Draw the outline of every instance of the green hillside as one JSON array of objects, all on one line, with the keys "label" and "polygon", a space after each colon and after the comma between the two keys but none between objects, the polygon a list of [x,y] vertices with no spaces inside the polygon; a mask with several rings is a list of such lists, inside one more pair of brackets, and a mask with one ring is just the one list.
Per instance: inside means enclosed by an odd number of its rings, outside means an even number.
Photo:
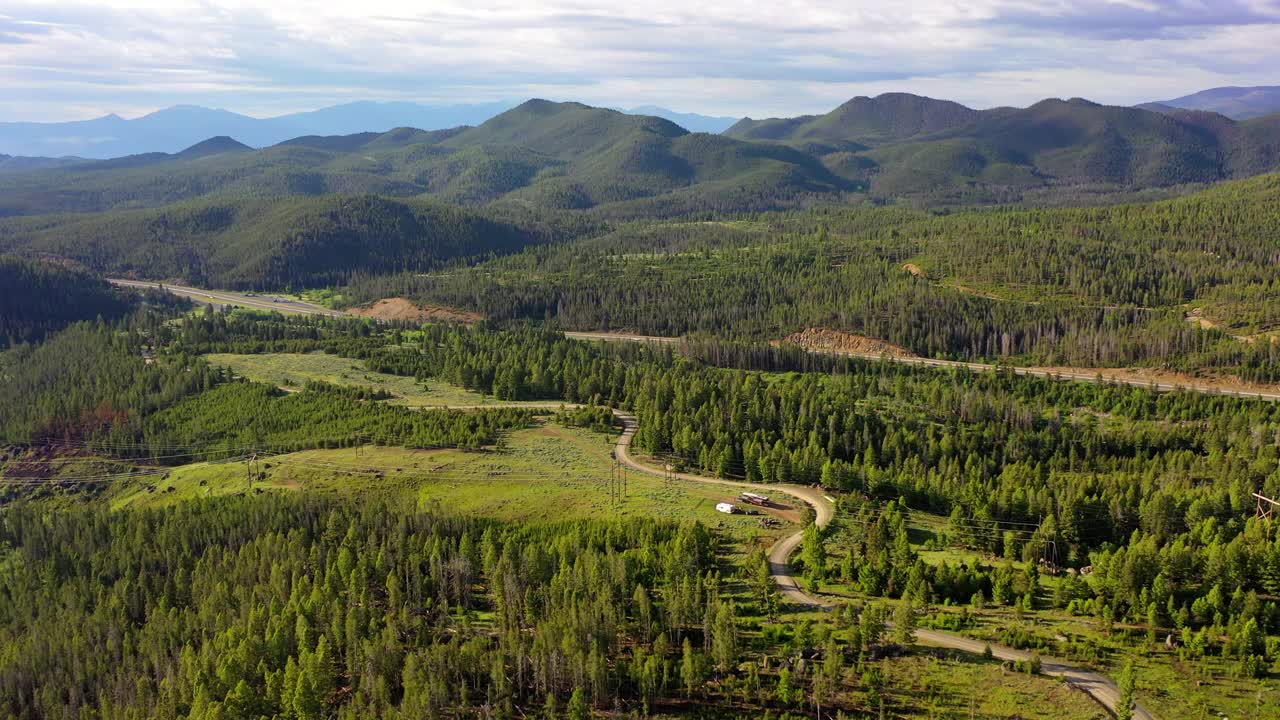
[{"label": "green hillside", "polygon": [[1280,169],[1280,117],[1237,122],[1213,113],[1108,107],[1081,100],[1046,100],[1024,109],[972,110],[955,103],[899,93],[851,100],[825,115],[740,122],[721,135],[690,133],[669,120],[570,103],[531,100],[477,126],[427,132],[411,128],[333,137],[305,136],[256,151],[226,137],[212,138],[177,154],[152,153],[102,161],[51,165],[15,163],[0,175],[0,217],[149,208],[214,196],[260,199],[335,194],[371,194],[404,198],[425,196],[460,205],[511,204],[590,211],[613,219],[709,212],[753,212],[844,200],[847,193],[870,191],[872,198],[952,205],[1067,201],[1246,177]]},{"label": "green hillside", "polygon": [[938,214],[890,208],[826,209],[763,215],[750,222],[672,222],[625,226],[597,238],[517,254],[464,270],[395,279],[365,277],[348,291],[364,301],[406,292],[422,302],[467,308],[497,321],[554,319],[574,330],[616,330],[666,336],[697,335],[773,341],[816,326],[882,339],[925,357],[1099,367],[1140,364],[1185,368],[1220,367],[1257,381],[1276,381],[1280,345],[1266,338],[1280,330],[1280,299],[1275,284],[1280,177],[1270,175],[1228,183],[1175,200],[1098,208],[1037,210],[1010,209]]},{"label": "green hillside", "polygon": [[758,121],[744,120],[726,132],[730,137],[777,142],[801,148],[821,158],[826,166],[847,179],[870,182],[873,195],[888,198],[911,197],[934,203],[986,203],[1016,201],[1048,193],[1060,198],[1076,194],[1209,183],[1273,171],[1280,167],[1280,118],[1264,118],[1240,123],[1213,113],[1184,111],[1156,112],[1143,109],[1106,106],[1079,99],[1043,101],[1025,109],[970,110],[958,104],[892,93],[875,98],[856,98],[825,115]]},{"label": "green hillside", "polygon": [[19,343],[38,341],[50,333],[77,321],[99,318],[113,320],[128,311],[133,304],[123,294],[92,273],[51,262],[33,261],[9,255],[0,254],[0,337],[0,350]]},{"label": "green hillside", "polygon": [[544,231],[487,218],[472,211],[428,201],[337,195],[279,201],[226,199],[194,201],[159,208],[97,214],[11,219],[0,223],[0,249],[70,258],[107,274],[157,278],[180,278],[194,283],[231,288],[270,288],[323,285],[347,281],[353,274],[428,270],[449,259],[510,252],[547,238]]},{"label": "green hillside", "polygon": [[937,100],[904,93],[888,93],[875,98],[861,97],[854,98],[827,114],[787,119],[771,119],[756,121],[744,119],[725,132],[727,136],[741,139],[795,142],[818,142],[875,146],[898,142],[963,126],[974,121],[980,113],[953,102]]},{"label": "green hillside", "polygon": [[[667,120],[566,103],[532,100],[477,127],[429,132],[408,128],[338,137],[302,137],[256,152],[228,138],[213,138],[176,155],[157,153],[0,176],[0,216],[147,208],[211,196],[273,197],[314,196],[337,193],[370,193],[394,197],[429,196],[455,203],[477,206],[505,199],[547,207],[585,208],[658,196],[707,182],[738,181],[752,192],[745,205],[775,207],[802,193],[838,191],[850,186],[806,153],[786,148],[767,147],[716,136],[691,134]],[[679,205],[700,209],[697,190],[687,193]]]}]

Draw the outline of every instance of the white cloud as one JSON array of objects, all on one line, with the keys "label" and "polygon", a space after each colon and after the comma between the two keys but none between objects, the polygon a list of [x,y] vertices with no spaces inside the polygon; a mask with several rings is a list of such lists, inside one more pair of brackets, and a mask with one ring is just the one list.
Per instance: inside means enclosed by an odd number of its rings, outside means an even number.
[{"label": "white cloud", "polygon": [[1045,96],[1084,96],[1106,102],[1129,103],[1183,94],[1209,85],[1267,83],[1280,60],[1280,11],[1275,0],[921,0],[826,2],[807,0],[596,2],[574,0],[531,2],[365,0],[339,3],[226,0],[63,0],[56,5],[10,0],[0,18],[0,119],[60,119],[193,101],[264,115],[362,98],[463,102],[543,96],[622,106],[654,104],[717,114],[785,115],[826,110],[853,95],[905,89],[976,105],[1025,104]]}]

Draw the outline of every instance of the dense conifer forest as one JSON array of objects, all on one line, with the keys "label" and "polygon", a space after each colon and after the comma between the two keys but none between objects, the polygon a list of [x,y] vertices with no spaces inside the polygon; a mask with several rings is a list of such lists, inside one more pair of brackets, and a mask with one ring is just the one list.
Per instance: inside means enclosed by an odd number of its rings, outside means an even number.
[{"label": "dense conifer forest", "polygon": [[667,336],[692,333],[773,341],[812,326],[847,331],[891,342],[924,357],[1100,367],[1146,364],[1178,369],[1217,368],[1259,382],[1276,382],[1280,349],[1267,335],[1280,327],[1273,269],[1280,260],[1280,229],[1274,212],[1280,182],[1269,176],[1162,203],[1081,210],[1006,210],[937,215],[899,210],[840,210],[761,216],[736,222],[689,222],[660,226],[632,225],[591,241],[534,249],[470,269],[430,275],[362,276],[351,285],[354,300],[399,296],[476,310],[495,320],[553,319],[566,329],[613,329]]},{"label": "dense conifer forest", "polygon": [[[526,411],[424,412],[391,406],[358,386],[311,385],[294,394],[234,379],[199,359],[204,352],[330,352],[361,361],[368,370],[445,381],[505,399],[538,399],[626,409],[639,418],[636,448],[683,469],[749,482],[817,484],[840,496],[838,529],[807,532],[799,563],[811,587],[844,586],[912,608],[940,604],[1068,613],[1178,634],[1185,659],[1218,658],[1242,678],[1266,678],[1280,651],[1280,540],[1274,522],[1252,519],[1253,491],[1280,496],[1280,405],[1126,387],[927,369],[715,342],[668,347],[579,342],[539,327],[375,326],[366,321],[205,311],[170,319],[146,310],[119,324],[77,324],[10,361],[5,404],[7,438],[143,461],[164,455],[174,465],[244,448],[283,451],[366,442],[404,446],[485,446],[530,421]],[[744,644],[731,595],[751,614],[777,613],[767,569],[759,581],[754,558],[726,572],[715,535],[702,528],[632,521],[524,526],[445,516],[375,502],[270,495],[195,501],[166,510],[112,512],[89,506],[45,518],[37,500],[12,502],[5,512],[3,700],[14,717],[77,717],[89,707],[102,717],[405,717],[590,712],[590,708],[659,709],[679,698],[709,701],[751,679],[764,640]],[[994,559],[990,564],[925,563],[906,525],[915,514],[946,519],[934,541],[974,549]],[[837,670],[888,639],[870,607],[821,651]],[[1058,648],[1011,630],[1004,644],[1096,662],[1106,656],[1093,640]],[[743,696],[757,710],[790,696],[789,683],[822,694],[825,670],[805,677],[769,676],[778,689]],[[1037,560],[1085,571],[1044,587]],[[920,621],[963,631],[967,616],[938,614]],[[571,422],[601,425],[587,410]],[[100,651],[73,662],[86,644]],[[80,372],[91,382],[58,383]]]},{"label": "dense conifer forest", "polygon": [[505,718],[558,706],[581,715],[588,704],[606,708],[621,698],[639,708],[680,692],[680,648],[697,669],[684,672],[684,682],[698,681],[717,664],[726,668],[740,659],[732,606],[718,599],[714,538],[699,525],[675,526],[637,520],[529,527],[418,513],[391,506],[284,497],[200,502],[164,512],[113,513],[86,509],[60,513],[50,521],[36,508],[8,509],[1,535],[7,552],[0,609],[4,672],[0,680],[0,708],[12,718],[127,718],[294,718],[441,717],[481,713]]},{"label": "dense conifer forest", "polygon": [[133,302],[130,297],[116,292],[106,283],[89,272],[74,270],[59,264],[27,261],[11,255],[0,255],[0,349],[19,344],[39,341],[47,334],[78,320],[90,320],[99,317],[110,320],[119,318],[129,310]]}]

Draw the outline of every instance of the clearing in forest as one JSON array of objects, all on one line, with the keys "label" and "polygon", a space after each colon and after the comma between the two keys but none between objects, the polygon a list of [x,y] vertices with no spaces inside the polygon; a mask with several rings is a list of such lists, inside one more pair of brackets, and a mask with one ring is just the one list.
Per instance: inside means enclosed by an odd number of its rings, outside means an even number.
[{"label": "clearing in forest", "polygon": [[250,485],[244,463],[198,463],[173,468],[165,477],[133,482],[120,488],[111,498],[112,508],[163,506],[197,498],[243,493],[305,491],[345,495],[391,495],[414,499],[424,510],[436,506],[448,512],[511,520],[554,520],[639,516],[649,516],[678,522],[697,520],[741,538],[757,538],[767,546],[776,538],[794,531],[796,526],[777,513],[782,525],[765,529],[760,516],[726,515],[715,510],[717,502],[731,502],[742,489],[675,480],[628,471],[626,496],[619,502],[612,501],[609,487],[613,464],[610,454],[616,437],[583,429],[548,423],[511,433],[500,449],[488,451],[426,450],[376,446],[302,451],[260,459],[260,474]]},{"label": "clearing in forest", "polygon": [[[501,401],[434,378],[423,383],[411,377],[369,371],[361,360],[341,357],[321,352],[306,353],[227,354],[223,353],[206,355],[205,359],[212,365],[228,367],[235,374],[251,381],[269,384],[289,390],[300,389],[312,381],[386,391],[393,396],[388,402],[396,405],[471,407],[490,405],[512,405],[507,401]],[[548,405],[544,402],[532,405]]]}]

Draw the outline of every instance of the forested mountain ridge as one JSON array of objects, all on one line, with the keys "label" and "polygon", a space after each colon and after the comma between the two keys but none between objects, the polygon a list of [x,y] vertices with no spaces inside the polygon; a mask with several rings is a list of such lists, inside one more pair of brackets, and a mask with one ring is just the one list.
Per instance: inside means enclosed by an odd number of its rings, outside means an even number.
[{"label": "forested mountain ridge", "polygon": [[476,127],[430,132],[401,127],[375,136],[303,137],[255,152],[229,138],[213,138],[174,156],[157,153],[0,177],[0,216],[99,211],[156,206],[211,195],[284,196],[352,192],[404,197],[426,195],[450,202],[477,206],[502,199],[544,207],[581,209],[684,191],[696,195],[688,201],[693,209],[717,209],[714,197],[702,202],[696,196],[700,186],[730,181],[741,191],[733,209],[776,207],[803,193],[829,195],[855,187],[806,154],[789,148],[748,143],[714,135],[691,133],[662,118],[632,115],[576,104],[531,100]]},{"label": "forested mountain ridge", "polygon": [[[1156,363],[1181,369],[1219,367],[1256,381],[1279,381],[1280,346],[1265,336],[1280,330],[1274,268],[1280,257],[1276,212],[1280,178],[1270,175],[1229,183],[1170,201],[1083,209],[1013,209],[937,214],[892,208],[827,210],[763,215],[747,222],[676,222],[624,227],[587,241],[529,251],[456,272],[418,276],[362,277],[350,290],[358,300],[404,295],[423,302],[468,308],[496,320],[556,318],[566,329],[610,329],[667,336],[695,333],[773,341],[810,327],[832,328],[892,342],[925,357],[1093,367]],[[1264,333],[1259,343],[1230,337]]]},{"label": "forested mountain ridge", "polygon": [[884,197],[917,197],[928,201],[993,202],[1069,187],[1153,188],[1245,177],[1280,168],[1280,130],[1271,118],[1240,122],[1218,115],[1182,111],[1163,113],[1136,108],[1104,106],[1081,99],[1042,101],[1029,107],[974,111],[954,103],[889,93],[875,98],[857,98],[825,115],[766,121],[743,121],[726,132],[727,136],[780,142],[811,150],[836,172],[852,180],[870,180],[872,194]]},{"label": "forested mountain ridge", "polygon": [[962,126],[974,121],[980,113],[956,103],[903,93],[887,93],[874,98],[862,96],[853,98],[827,114],[759,120],[744,119],[724,132],[727,136],[744,139],[812,143],[831,143],[865,147],[889,144]]},{"label": "forested mountain ridge", "polygon": [[924,204],[979,204],[1047,200],[1062,202],[1085,196],[1211,183],[1280,169],[1280,119],[1273,117],[1240,122],[1209,113],[1182,111],[1164,113],[1099,105],[1083,100],[1047,100],[1028,107],[975,111],[955,103],[899,93],[851,100],[827,115],[764,121],[743,120],[721,135],[691,133],[668,120],[570,103],[530,100],[477,126],[430,131],[407,128],[345,136],[303,136],[255,151],[229,137],[214,137],[176,154],[151,153],[95,162],[33,164],[33,170],[0,172],[0,216],[102,211],[151,207],[213,195],[273,196],[369,193],[399,197],[426,195],[447,202],[477,206],[498,202],[594,212],[608,216],[635,218],[707,212],[749,212],[846,199],[870,188],[871,200],[907,199]]},{"label": "forested mountain ridge", "polygon": [[428,270],[453,259],[506,253],[556,237],[572,236],[573,230],[550,231],[536,219],[507,220],[466,209],[426,200],[389,198],[371,195],[328,195],[317,197],[251,200],[225,197],[184,202],[161,208],[37,218],[11,218],[0,223],[0,250],[70,258],[106,274],[165,279],[178,278],[197,284],[233,288],[311,287],[346,282],[353,274]]},{"label": "forested mountain ridge", "polygon": [[113,114],[87,120],[64,122],[0,122],[0,152],[58,156],[72,154],[99,159],[150,153],[174,153],[211,136],[228,135],[253,147],[271,146],[289,138],[310,134],[329,135],[369,131],[382,132],[398,126],[411,125],[429,130],[478,123],[510,107],[511,103],[501,102],[470,105],[430,106],[401,102],[376,102],[358,101],[319,109],[265,118],[252,117],[225,110],[191,105],[175,105],[139,117],[125,118]]},{"label": "forested mountain ridge", "polygon": [[129,310],[134,304],[127,294],[118,292],[100,278],[86,271],[51,262],[32,261],[9,255],[0,254],[0,351],[15,344],[42,340],[45,335],[76,321],[93,319],[97,317],[109,320],[117,318]]}]

